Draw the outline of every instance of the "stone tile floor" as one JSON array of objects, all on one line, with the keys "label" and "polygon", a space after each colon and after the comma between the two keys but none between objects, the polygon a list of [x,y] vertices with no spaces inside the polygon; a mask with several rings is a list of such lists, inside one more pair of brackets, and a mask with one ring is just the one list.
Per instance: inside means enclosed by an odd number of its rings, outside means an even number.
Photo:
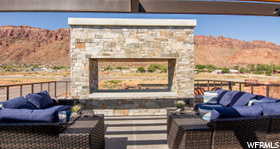
[{"label": "stone tile floor", "polygon": [[117,116],[105,117],[105,123],[107,128],[106,133],[106,149],[156,149],[154,148],[161,149],[168,149],[167,142],[166,127],[166,122],[167,120],[165,115],[161,116]]}]

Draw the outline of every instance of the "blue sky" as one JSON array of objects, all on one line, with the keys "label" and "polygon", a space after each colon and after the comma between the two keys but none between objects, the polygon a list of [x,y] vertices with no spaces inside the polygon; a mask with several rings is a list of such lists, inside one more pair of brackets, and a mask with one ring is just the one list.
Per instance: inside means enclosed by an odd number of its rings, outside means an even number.
[{"label": "blue sky", "polygon": [[89,18],[91,17],[100,18],[104,17],[109,18],[161,18],[177,19],[175,18],[184,19],[196,19],[198,24],[195,30],[195,35],[203,35],[222,36],[234,38],[248,41],[255,40],[263,40],[272,42],[276,43],[280,45],[280,17],[273,17],[251,16],[240,16],[218,15],[200,15],[166,14],[137,14],[115,13],[20,13],[16,12],[12,13],[6,13],[0,12],[0,25],[26,25],[43,28],[49,29],[53,29],[64,28],[68,27],[67,22],[67,17],[85,17]]}]

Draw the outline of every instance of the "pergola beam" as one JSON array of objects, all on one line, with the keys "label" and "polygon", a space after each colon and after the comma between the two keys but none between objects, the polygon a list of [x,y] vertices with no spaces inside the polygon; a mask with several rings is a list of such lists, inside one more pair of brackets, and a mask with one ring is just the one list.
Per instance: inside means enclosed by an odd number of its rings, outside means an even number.
[{"label": "pergola beam", "polygon": [[12,11],[14,12],[18,11],[23,12],[27,11],[34,12],[38,11],[43,12],[53,11],[54,12],[131,12],[131,9],[130,0],[0,0],[0,11],[8,12]]},{"label": "pergola beam", "polygon": [[276,16],[275,11],[280,8],[280,3],[278,4],[264,3],[232,2],[210,1],[198,1],[176,0],[140,0],[141,3],[145,9],[146,13],[173,13],[196,14],[212,14],[235,15],[245,15],[268,16]]},{"label": "pergola beam", "polygon": [[[244,2],[243,0],[235,1],[202,1],[180,0],[0,0],[0,11],[5,12],[9,11],[14,12],[23,12],[27,11],[34,12],[46,12],[50,11],[55,12],[121,12],[144,13],[172,13],[195,14],[213,14],[236,15],[246,15],[269,16],[280,16],[280,3],[264,3]],[[280,0],[253,0],[256,1],[265,1],[276,2],[280,1]]]}]

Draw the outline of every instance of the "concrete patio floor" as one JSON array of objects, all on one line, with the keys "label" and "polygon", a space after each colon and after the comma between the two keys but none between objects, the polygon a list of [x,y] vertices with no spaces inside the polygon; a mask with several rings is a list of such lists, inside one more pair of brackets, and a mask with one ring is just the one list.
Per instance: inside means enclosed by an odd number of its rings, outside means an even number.
[{"label": "concrete patio floor", "polygon": [[166,116],[165,115],[161,116],[119,116],[105,117],[105,123],[107,128],[106,133],[106,149],[156,149],[154,148],[163,149],[168,149],[167,142],[166,137],[167,139],[166,130]]}]

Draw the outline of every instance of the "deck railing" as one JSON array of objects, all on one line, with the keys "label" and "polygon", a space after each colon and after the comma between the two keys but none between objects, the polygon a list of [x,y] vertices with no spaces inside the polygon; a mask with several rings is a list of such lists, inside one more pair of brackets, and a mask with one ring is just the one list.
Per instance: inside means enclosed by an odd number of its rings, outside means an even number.
[{"label": "deck railing", "polygon": [[19,84],[5,85],[0,85],[0,101],[7,100],[18,96],[22,96],[27,94],[29,93],[33,93],[45,90],[47,90],[52,97],[67,97],[69,96],[70,82],[68,81],[49,81],[47,82],[26,83]]},{"label": "deck railing", "polygon": [[[70,95],[70,81],[49,81],[47,82],[25,83],[21,84],[5,85],[0,85],[0,101],[8,100],[16,97],[25,95],[29,93],[33,93],[38,92],[43,90],[47,90],[53,98],[54,97],[69,97]],[[195,88],[201,88],[204,90],[211,90],[214,88],[221,88],[231,90],[243,91],[248,92],[255,94],[263,95],[269,97],[280,98],[280,84],[265,84],[261,83],[243,82],[237,81],[215,80],[195,80]]]},{"label": "deck railing", "polygon": [[212,88],[222,88],[230,90],[235,90],[249,92],[253,94],[258,94],[263,95],[269,97],[274,97],[279,98],[280,96],[280,84],[269,84],[250,82],[231,81],[221,80],[195,80],[195,87],[198,88],[202,88],[209,91],[210,90],[212,90]]}]

